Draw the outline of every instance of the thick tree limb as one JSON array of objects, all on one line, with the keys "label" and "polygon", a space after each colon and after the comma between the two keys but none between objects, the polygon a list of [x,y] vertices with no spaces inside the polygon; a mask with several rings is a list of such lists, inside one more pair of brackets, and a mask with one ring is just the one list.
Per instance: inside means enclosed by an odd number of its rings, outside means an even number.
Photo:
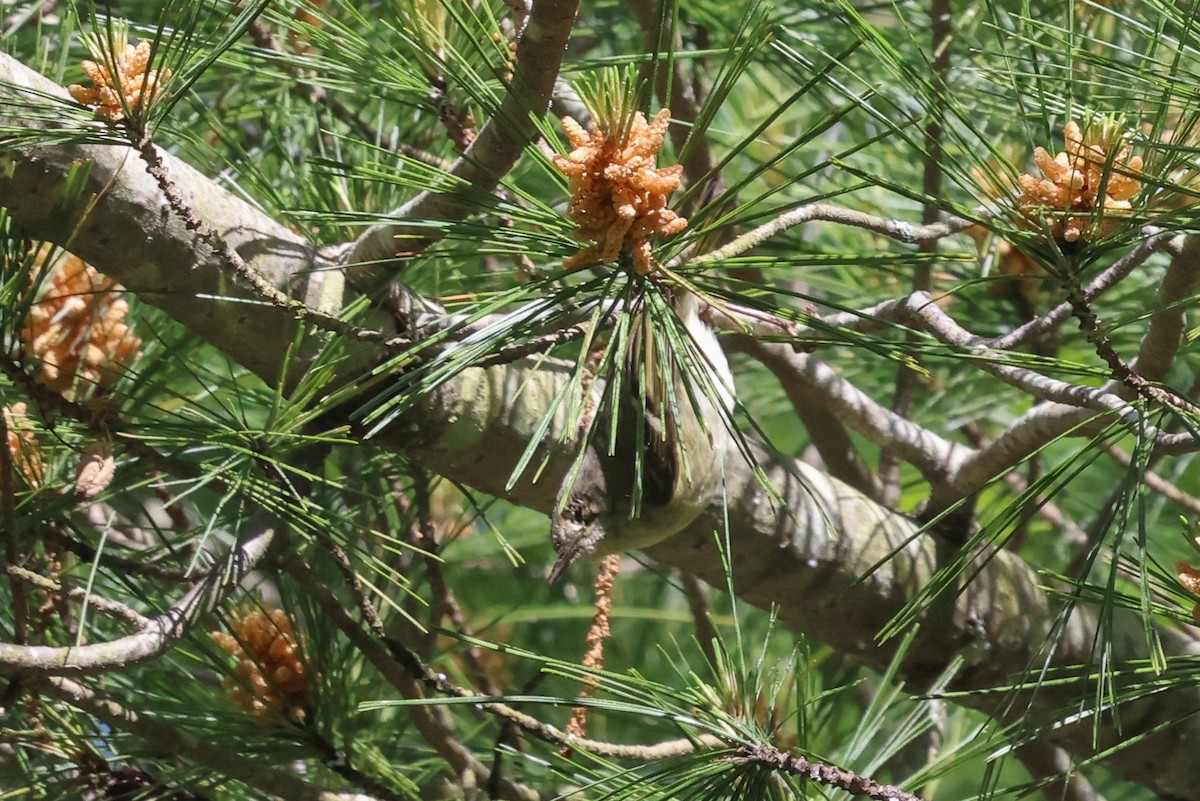
[{"label": "thick tree limb", "polygon": [[[236,284],[218,254],[198,244],[183,222],[169,212],[163,194],[135,151],[124,146],[84,145],[37,146],[33,140],[6,146],[0,157],[0,202],[26,233],[62,244],[86,261],[99,265],[143,301],[157,306],[269,383],[277,383],[284,367],[293,378],[321,344],[314,336],[301,351],[297,364],[287,365],[285,357],[300,327],[288,312],[265,302],[250,289]],[[340,310],[343,304],[342,275],[318,258],[312,247],[289,229],[172,156],[163,153],[163,159],[183,200],[271,285],[319,310]],[[46,106],[45,95],[66,98],[66,90],[6,55],[0,53],[0,106],[5,126],[35,128],[38,117],[27,110]],[[72,202],[63,199],[71,172],[80,167],[91,168]],[[25,87],[33,92],[21,92],[11,87]]]}]

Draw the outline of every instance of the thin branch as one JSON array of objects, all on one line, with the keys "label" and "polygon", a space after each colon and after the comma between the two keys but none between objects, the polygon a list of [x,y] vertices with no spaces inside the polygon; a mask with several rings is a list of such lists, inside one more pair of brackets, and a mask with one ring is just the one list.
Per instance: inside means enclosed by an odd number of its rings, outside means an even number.
[{"label": "thin branch", "polygon": [[[969,220],[957,218],[925,225],[915,226],[906,222],[884,218],[853,210],[825,204],[810,204],[785,213],[734,240],[723,247],[686,260],[686,265],[695,266],[723,261],[744,253],[792,227],[812,221],[826,221],[869,230],[907,244],[935,241],[965,230],[976,223]],[[676,259],[667,266],[673,268],[679,265]]]},{"label": "thin branch", "polygon": [[1175,408],[1194,415],[1200,415],[1200,408],[1178,395],[1154,384],[1138,373],[1119,355],[1111,341],[1101,327],[1097,316],[1078,285],[1069,281],[1066,288],[1068,301],[1081,328],[1097,353],[1109,368],[1113,377],[1131,391],[1144,399]]},{"label": "thin branch", "polygon": [[[1092,302],[1117,284],[1145,262],[1151,256],[1160,251],[1181,248],[1184,236],[1163,232],[1159,229],[1148,227],[1142,231],[1145,238],[1127,254],[1106,269],[1083,289],[1082,298],[1088,303]],[[1011,350],[1056,328],[1072,315],[1072,305],[1065,301],[1047,313],[1021,326],[1007,334],[984,341],[988,346],[998,350]]]},{"label": "thin branch", "polygon": [[[380,136],[378,131],[327,89],[312,82],[310,73],[287,59],[288,54],[275,36],[270,27],[258,18],[246,29],[257,46],[279,59],[281,69],[292,79],[288,83],[289,93],[311,104],[324,105],[334,117],[356,133],[360,137],[368,142],[377,142]],[[388,141],[387,148],[400,152],[409,158],[440,169],[448,169],[449,162],[404,142]],[[244,8],[245,0],[241,0],[235,5],[240,9]]]},{"label": "thin branch", "polygon": [[85,543],[50,528],[43,534],[48,541],[74,554],[86,563],[97,564],[110,568],[118,575],[141,575],[163,581],[178,583],[193,580],[184,571],[164,567],[146,561],[145,557],[138,559],[122,557],[107,551],[100,551]]},{"label": "thin branch", "polygon": [[[290,558],[284,564],[285,570],[295,577],[323,611],[391,684],[409,697],[408,681],[415,681],[435,694],[448,698],[467,699],[475,702],[476,707],[514,725],[525,733],[554,746],[567,746],[605,757],[649,761],[684,755],[696,751],[697,744],[710,747],[717,745],[715,738],[703,736],[694,739],[686,738],[647,745],[613,743],[574,737],[508,705],[450,682],[444,674],[435,672],[421,661],[416,652],[388,635],[372,604],[361,592],[355,594],[359,608],[370,621],[370,632],[364,630],[349,614],[342,603],[319,580],[309,567],[298,558]],[[470,763],[478,761],[464,748],[462,754],[450,753],[451,765],[456,768],[476,770]],[[530,790],[515,786],[516,797],[526,797]],[[481,778],[487,778],[487,769],[478,762]],[[429,707],[416,708],[444,709],[431,699]]]},{"label": "thin branch", "polygon": [[878,801],[924,801],[920,796],[902,790],[892,785],[884,785],[872,779],[832,765],[811,760],[801,755],[788,753],[768,745],[760,745],[753,748],[742,748],[729,757],[729,761],[759,765],[823,785],[843,790],[853,796],[859,796]]},{"label": "thin branch", "polygon": [[[143,713],[127,709],[112,699],[64,677],[49,677],[40,681],[39,685],[44,691],[97,718],[113,728],[135,736],[157,749],[169,752],[277,798],[282,797],[292,801],[352,801],[351,796],[322,789],[298,777],[295,773],[274,767],[259,759],[245,757],[223,744],[182,731],[174,726]],[[370,797],[356,795],[357,801],[370,801]]]},{"label": "thin branch", "polygon": [[1018,759],[1038,783],[1047,801],[1105,801],[1104,797],[1077,771],[1073,770],[1070,758],[1062,749],[1034,738],[1015,752]]},{"label": "thin branch", "polygon": [[693,621],[696,639],[710,667],[716,669],[719,664],[716,648],[719,636],[712,620],[712,615],[706,586],[694,576],[685,572],[680,572],[680,579]]},{"label": "thin branch", "polygon": [[[1172,483],[1151,470],[1147,468],[1140,476],[1142,481],[1149,489],[1181,507],[1192,514],[1200,515],[1200,498],[1182,491]],[[1132,456],[1123,449],[1115,445],[1110,447],[1106,450],[1116,462],[1126,468],[1132,466]]]},{"label": "thin branch", "polygon": [[[946,78],[950,68],[951,44],[953,33],[953,19],[949,0],[930,0],[930,18],[932,87],[935,99],[924,133],[922,192],[925,199],[922,205],[922,225],[937,224],[940,214],[938,201],[942,193],[943,128],[942,121],[947,103]],[[904,419],[910,417],[914,401],[920,389],[921,374],[910,364],[899,364],[897,372],[891,407],[893,412]],[[894,507],[898,504],[901,492],[899,455],[889,448],[882,448],[878,463],[878,479],[881,489],[880,499],[886,505]],[[913,292],[933,292],[932,260],[923,260],[914,267],[911,285]],[[938,253],[940,240],[935,239],[918,242],[918,253],[932,255]],[[916,334],[909,332],[904,335],[906,343],[913,343]]]},{"label": "thin branch", "polygon": [[[407,257],[443,237],[445,227],[428,227],[428,221],[454,222],[466,218],[486,198],[517,161],[527,145],[539,136],[535,118],[541,117],[548,108],[575,16],[578,0],[538,0],[533,5],[516,46],[514,76],[499,107],[484,125],[468,150],[450,168],[438,186],[422,192],[387,216],[396,221],[371,226],[346,250],[343,261],[350,266],[350,280],[359,287],[375,285],[385,268],[399,268]],[[427,224],[419,226],[406,225],[410,219]]]},{"label": "thin branch", "polygon": [[[84,588],[72,588],[65,593],[73,600],[85,602],[90,608],[124,621],[138,630],[144,630],[151,625],[152,621],[126,605],[95,594],[89,593]],[[13,564],[8,564],[3,567],[8,575],[50,593],[61,593],[65,590],[60,582]]]},{"label": "thin branch", "polygon": [[274,537],[273,527],[260,525],[228,553],[218,559],[216,565],[165,613],[153,619],[140,632],[107,642],[71,647],[27,646],[0,643],[0,674],[10,674],[16,671],[29,671],[50,675],[95,673],[122,667],[162,654],[184,637],[193,625],[239,587],[239,583],[260,561]]},{"label": "thin branch", "polygon": [[984,341],[963,328],[937,305],[928,294],[918,292],[909,296],[903,308],[910,316],[913,323],[932,334],[939,342],[956,347],[976,357],[973,361],[979,368],[1033,397],[1066,405],[1112,412],[1134,425],[1141,424],[1141,417],[1137,411],[1116,394],[1093,387],[1073,384],[1046,376],[1030,369],[999,363],[1002,354],[986,346]]},{"label": "thin branch", "polygon": [[903,459],[916,467],[933,487],[941,486],[946,479],[971,452],[967,447],[947,440],[935,433],[897,415],[871,398],[822,362],[808,355],[795,353],[789,345],[764,342],[747,337],[731,337],[733,347],[758,359],[775,374],[789,395],[807,393],[844,425],[873,443],[894,448]]},{"label": "thin branch", "polygon": [[[676,153],[682,156],[683,171],[689,185],[695,185],[713,172],[716,163],[706,137],[692,125],[699,116],[701,109],[690,82],[683,72],[683,59],[667,57],[667,51],[674,52],[682,46],[677,33],[673,43],[665,39],[671,32],[662,25],[662,9],[670,7],[656,0],[633,0],[629,3],[644,33],[643,53],[657,53],[658,59],[647,63],[646,69],[657,67],[655,85],[656,95],[670,107],[673,124],[670,130]],[[720,175],[712,175],[715,185],[707,189],[708,196],[716,197],[723,192]],[[671,68],[670,74],[662,67],[669,61]]]},{"label": "thin branch", "polygon": [[[322,544],[331,555],[349,588],[369,631],[365,631],[350,615],[344,605],[294,552],[283,560],[283,567],[362,654],[403,697],[410,700],[425,699],[421,686],[438,679],[423,664],[416,652],[406,648],[389,635],[381,617],[369,599],[346,552],[334,542],[325,539]],[[430,704],[410,706],[409,714],[421,735],[458,776],[472,775],[476,786],[485,786],[491,772],[460,740],[452,718],[445,707]],[[505,779],[501,783],[503,797],[512,801],[536,801],[537,794],[522,784]]]},{"label": "thin branch", "polygon": [[[465,619],[462,608],[445,578],[439,553],[440,547],[436,537],[432,516],[432,500],[430,479],[427,472],[419,468],[414,468],[410,471],[414,498],[413,509],[408,508],[407,499],[402,492],[397,496],[397,503],[404,512],[416,512],[411,530],[413,540],[425,563],[427,579],[433,596],[430,611],[431,628],[437,628],[447,619],[457,632],[469,638],[474,635]],[[482,654],[478,647],[467,641],[465,657],[473,681],[480,692],[493,695],[498,692],[484,668]]]},{"label": "thin branch", "polygon": [[356,327],[336,317],[317,310],[277,289],[244,260],[213,227],[200,218],[182,197],[171,178],[170,174],[155,145],[147,138],[135,144],[138,153],[145,163],[147,171],[157,182],[169,207],[184,223],[186,228],[215,250],[227,266],[261,298],[275,307],[293,314],[298,319],[318,329],[354,339],[369,341],[380,341],[386,338],[383,332]]},{"label": "thin branch", "polygon": [[1154,310],[1133,365],[1137,373],[1148,381],[1160,381],[1164,379],[1175,358],[1183,338],[1186,322],[1187,301],[1192,297],[1200,283],[1200,236],[1193,234],[1185,237],[1180,252],[1176,254],[1167,267],[1153,305]]},{"label": "thin branch", "polygon": [[[1071,517],[1067,516],[1057,504],[1045,497],[1039,496],[1031,499],[1028,506],[1062,535],[1068,543],[1076,547],[1081,547],[1088,541],[1088,535]],[[968,423],[961,428],[978,451],[991,446],[991,440],[984,435],[977,423]],[[1017,470],[1009,470],[1003,474],[1003,479],[1013,492],[1019,495],[1029,491],[1030,483]],[[1019,549],[1024,543],[1024,535],[1028,524],[1023,524],[1006,543],[1005,547],[1014,550]]]},{"label": "thin branch", "polygon": [[812,392],[807,384],[785,379],[776,372],[781,385],[797,416],[808,432],[812,444],[816,449],[825,468],[833,475],[873,499],[882,501],[883,487],[879,479],[863,457],[844,425],[819,397]]}]

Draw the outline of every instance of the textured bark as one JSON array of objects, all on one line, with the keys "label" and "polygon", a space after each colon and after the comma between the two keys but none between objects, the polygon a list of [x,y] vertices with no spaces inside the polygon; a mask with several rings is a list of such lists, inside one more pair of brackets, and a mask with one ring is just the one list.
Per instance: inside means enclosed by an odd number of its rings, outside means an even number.
[{"label": "textured bark", "polygon": [[[649,549],[650,556],[725,588],[725,572],[718,540],[729,543],[735,593],[749,603],[776,610],[784,623],[871,667],[887,665],[899,640],[876,642],[876,633],[928,583],[950,554],[935,538],[918,534],[915,521],[892,512],[818,470],[758,447],[758,462],[767,479],[763,484],[732,445],[724,460],[728,506],[718,501],[685,531]],[[123,148],[62,146],[8,149],[1,158],[0,200],[32,233],[63,243],[161,308],[269,382],[303,368],[321,339],[287,366],[282,362],[295,328],[275,308],[248,305],[210,255],[193,249],[191,235],[167,216],[157,189]],[[575,449],[564,411],[551,423],[542,443],[549,462],[536,483],[529,473],[510,490],[504,484],[561,385],[569,379],[569,366],[551,362],[467,369],[379,437],[380,444],[406,453],[438,473],[537,510],[548,511]],[[1062,606],[1040,587],[1035,571],[1012,553],[994,553],[922,615],[922,632],[909,652],[901,676],[918,692],[957,658],[963,661],[950,689],[964,691],[993,687],[1047,661],[1041,645],[1059,620]],[[1179,718],[1184,720],[1108,759],[1106,764],[1118,774],[1171,798],[1200,799],[1200,718],[1189,714],[1200,707],[1200,691],[1183,689],[1120,707],[1121,731],[1104,719],[1098,749]],[[233,241],[240,252],[277,286],[286,290],[297,275],[308,283],[294,294],[334,309],[333,275],[310,272],[317,255],[283,227],[173,159],[175,181],[203,216]],[[1084,680],[1018,698],[1007,706],[1002,695],[967,695],[954,700],[993,713],[1004,708],[1035,726],[1057,720],[1071,704],[1086,712],[1095,686]],[[1097,623],[1090,610],[1073,614],[1049,665],[1091,664]],[[88,218],[68,243],[82,207],[56,212],[67,169],[80,160],[92,161],[96,199]],[[1145,656],[1146,648],[1137,620],[1119,615],[1111,645],[1117,665]],[[1091,718],[1045,733],[1079,759],[1096,753]],[[345,381],[382,355],[371,342],[346,343]],[[0,80],[45,88],[47,83],[0,54]],[[1167,655],[1184,655],[1187,644],[1164,634]],[[17,114],[7,102],[0,105],[0,116]]]},{"label": "textured bark", "polygon": [[[63,245],[123,284],[143,301],[157,306],[269,383],[277,383],[299,328],[292,317],[234,282],[231,273],[209,247],[197,246],[195,237],[168,209],[159,187],[134,149],[118,145],[30,146],[19,141],[0,148],[0,201],[28,233]],[[342,306],[342,274],[325,268],[312,247],[301,237],[175,157],[163,153],[163,160],[185,202],[271,284],[317,309],[336,310]],[[6,125],[35,129],[39,118],[26,110],[47,105],[46,96],[67,99],[66,90],[5,55],[0,55],[0,109]],[[321,345],[321,339],[311,336],[287,374],[295,378]],[[87,174],[70,199],[64,199],[69,178],[81,170]]]}]

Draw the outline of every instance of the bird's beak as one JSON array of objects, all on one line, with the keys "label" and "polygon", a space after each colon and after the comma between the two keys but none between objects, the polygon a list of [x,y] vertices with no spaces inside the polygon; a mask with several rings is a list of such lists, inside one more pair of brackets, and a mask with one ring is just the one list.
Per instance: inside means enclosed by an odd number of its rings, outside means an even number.
[{"label": "bird's beak", "polygon": [[555,583],[561,578],[571,564],[575,561],[579,554],[579,547],[577,542],[568,542],[558,553],[558,557],[550,572],[548,579],[550,583]]}]

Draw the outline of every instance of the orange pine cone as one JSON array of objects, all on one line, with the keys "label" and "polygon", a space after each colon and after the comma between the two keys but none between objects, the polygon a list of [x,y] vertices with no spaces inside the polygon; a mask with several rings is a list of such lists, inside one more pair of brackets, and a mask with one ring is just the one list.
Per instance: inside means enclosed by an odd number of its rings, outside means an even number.
[{"label": "orange pine cone", "polygon": [[[1141,156],[1130,156],[1131,149],[1109,125],[1097,124],[1084,133],[1076,121],[1068,121],[1064,127],[1064,150],[1053,157],[1043,148],[1035,148],[1034,160],[1044,177],[1025,174],[1018,177],[1022,193],[1016,199],[1017,208],[1029,218],[1040,220],[1057,238],[1072,244],[1089,235],[1103,235],[1118,221],[1106,218],[1098,227],[1091,224],[1097,211],[1109,216],[1126,214],[1133,208],[1130,200],[1140,189],[1141,183],[1129,174],[1140,172],[1144,166]],[[1071,214],[1045,213],[1047,209]]]},{"label": "orange pine cone", "polygon": [[230,621],[231,633],[211,631],[210,635],[219,646],[237,659],[235,674],[224,678],[224,686],[231,699],[258,723],[268,725],[285,720],[304,721],[310,704],[306,667],[300,656],[305,642],[295,634],[291,618],[281,609],[271,604],[244,610]]},{"label": "orange pine cone", "polygon": [[125,322],[129,304],[120,295],[122,288],[73,255],[68,255],[54,276],[51,285],[42,298],[32,305],[20,335],[24,355],[38,363],[37,381],[51,389],[65,394],[75,389],[85,390],[112,385],[119,373],[138,353],[141,343]]},{"label": "orange pine cone", "polygon": [[666,208],[668,196],[680,186],[681,165],[659,168],[655,163],[670,121],[670,110],[664,109],[649,123],[640,112],[636,113],[623,142],[610,137],[602,129],[589,133],[574,119],[566,116],[561,122],[573,150],[566,156],[553,156],[553,164],[569,178],[568,187],[571,194],[567,215],[576,225],[575,238],[587,244],[563,263],[570,268],[596,260],[607,263],[615,261],[624,247],[630,246],[635,269],[644,276],[653,270],[651,249],[647,240],[651,234],[672,235],[685,229],[688,221]]}]

